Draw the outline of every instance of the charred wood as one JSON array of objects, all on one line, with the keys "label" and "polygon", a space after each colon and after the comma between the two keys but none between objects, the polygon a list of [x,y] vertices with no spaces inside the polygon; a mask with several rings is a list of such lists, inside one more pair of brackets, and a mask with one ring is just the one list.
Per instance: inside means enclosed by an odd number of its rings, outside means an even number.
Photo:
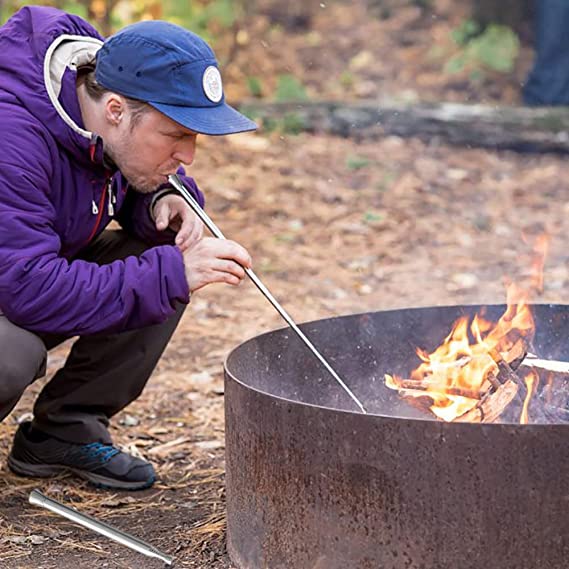
[{"label": "charred wood", "polygon": [[492,349],[488,353],[497,366],[499,371],[497,377],[503,384],[507,381],[511,381],[517,385],[521,391],[523,396],[525,394],[526,386],[524,380],[520,377],[517,374],[510,365],[502,356],[500,352],[496,349]]},{"label": "charred wood", "polygon": [[477,390],[468,389],[450,386],[438,386],[427,379],[422,380],[402,379],[397,381],[398,388],[403,395],[413,395],[412,392],[417,391],[422,395],[428,395],[428,391],[436,392],[445,395],[451,395],[464,397],[472,399],[480,400],[482,396],[481,392]]},{"label": "charred wood", "polygon": [[497,420],[516,397],[518,393],[518,385],[510,380],[508,380],[497,388],[489,390],[473,408],[455,419],[454,422],[491,423]]},{"label": "charred wood", "polygon": [[530,347],[531,339],[525,336],[517,329],[511,329],[505,336],[500,339],[494,349],[498,352],[501,358],[515,371],[526,357]]}]

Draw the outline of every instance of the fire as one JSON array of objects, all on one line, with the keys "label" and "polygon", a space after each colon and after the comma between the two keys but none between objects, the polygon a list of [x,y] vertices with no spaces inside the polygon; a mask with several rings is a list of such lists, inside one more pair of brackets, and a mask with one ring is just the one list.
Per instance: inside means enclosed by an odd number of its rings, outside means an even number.
[{"label": "fire", "polygon": [[401,392],[403,396],[418,397],[427,395],[433,400],[430,409],[438,418],[447,421],[453,421],[473,408],[490,386],[490,374],[497,373],[497,365],[490,353],[496,349],[508,362],[524,355],[523,351],[517,352],[519,345],[532,339],[535,329],[534,321],[528,302],[528,294],[513,284],[508,287],[507,309],[496,323],[486,320],[480,312],[472,318],[462,317],[455,322],[450,333],[436,350],[430,354],[418,348],[417,353],[422,362],[411,374],[411,380],[405,380],[397,376],[385,375],[386,385]]},{"label": "fire", "polygon": [[[544,233],[537,236],[532,246],[533,251],[533,255],[531,263],[531,287],[540,294],[544,292],[544,267],[549,248],[550,236]],[[527,238],[524,239],[528,242]]]},{"label": "fire", "polygon": [[[485,319],[482,312],[472,318],[462,317],[455,322],[450,333],[436,350],[430,354],[418,348],[417,353],[422,362],[411,374],[410,380],[385,374],[386,385],[390,388],[397,390],[405,397],[418,398],[427,395],[431,400],[430,409],[438,418],[446,421],[463,420],[474,420],[469,412],[473,410],[482,420],[486,414],[480,411],[491,388],[498,390],[503,383],[496,379],[506,370],[510,389],[499,394],[501,400],[508,404],[507,393],[515,394],[522,382],[518,377],[513,385],[511,378],[516,374],[507,366],[524,358],[535,331],[535,324],[529,305],[529,293],[511,283],[507,290],[507,309],[496,323]],[[547,234],[538,235],[532,245],[530,288],[534,291],[543,292],[543,272],[550,239]],[[537,387],[537,377],[532,375],[526,379],[527,392],[520,421],[527,422],[529,403]]]},{"label": "fire", "polygon": [[527,393],[524,402],[520,419],[520,424],[528,424],[529,420],[529,405],[532,397],[536,391],[539,380],[539,376],[535,370],[533,370],[525,376],[524,380],[526,384],[527,388]]}]

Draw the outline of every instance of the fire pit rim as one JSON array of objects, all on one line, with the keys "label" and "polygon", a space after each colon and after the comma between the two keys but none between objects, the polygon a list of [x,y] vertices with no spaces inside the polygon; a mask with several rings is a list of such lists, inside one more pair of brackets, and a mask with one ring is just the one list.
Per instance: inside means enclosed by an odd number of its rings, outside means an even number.
[{"label": "fire pit rim", "polygon": [[[288,327],[284,326],[270,330],[251,337],[234,347],[226,357],[223,365],[224,377],[230,379],[245,388],[273,401],[277,401],[289,404],[350,415],[368,416],[375,418],[382,418],[388,420],[404,420],[427,424],[437,424],[444,425],[448,429],[451,424],[456,428],[480,428],[481,424],[464,422],[449,422],[441,421],[434,417],[412,417],[395,414],[390,415],[371,412],[364,414],[358,411],[338,408],[326,405],[319,405],[274,394],[246,383],[235,375],[230,369],[232,359],[238,357],[238,352],[251,343],[261,340],[270,335],[286,331]],[[368,311],[353,313],[308,321],[298,325],[302,328],[306,328],[312,325],[327,323],[343,319],[360,317],[379,313],[386,314],[404,311],[412,311],[424,309],[456,309],[483,308],[494,309],[506,307],[506,303],[484,304],[474,303],[470,304],[455,304],[430,306],[407,306],[400,308],[391,308],[386,310]],[[517,422],[510,421],[501,423],[484,423],[484,428],[499,428],[510,427],[523,428],[526,432],[530,429],[541,428],[562,427],[569,428],[569,424],[563,423],[553,423],[545,424],[533,423],[521,425]],[[569,309],[569,304],[559,303],[530,303],[529,306],[560,307],[565,306]]]},{"label": "fire pit rim", "polygon": [[545,429],[551,430],[552,428],[569,430],[569,424],[565,423],[539,423],[521,424],[517,422],[489,423],[457,422],[448,422],[432,418],[423,418],[403,416],[394,414],[390,415],[369,412],[365,414],[358,411],[352,411],[332,407],[297,401],[280,396],[271,394],[256,388],[249,386],[238,379],[225,368],[226,376],[243,388],[249,390],[266,399],[275,403],[292,405],[299,407],[311,408],[323,412],[331,412],[357,417],[365,421],[371,420],[375,421],[379,420],[392,421],[400,420],[420,424],[422,423],[429,426],[438,425],[447,429],[462,430],[499,429],[502,431],[506,428],[510,427],[514,429],[522,429],[526,432]]}]

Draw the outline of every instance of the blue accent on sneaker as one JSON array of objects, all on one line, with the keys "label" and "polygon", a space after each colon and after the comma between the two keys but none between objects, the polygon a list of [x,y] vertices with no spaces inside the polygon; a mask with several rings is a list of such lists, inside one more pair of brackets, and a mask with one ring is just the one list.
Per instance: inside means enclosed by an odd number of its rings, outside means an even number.
[{"label": "blue accent on sneaker", "polygon": [[60,440],[43,433],[41,437],[31,435],[31,424],[26,422],[21,425],[15,435],[11,452],[8,458],[8,465],[15,473],[26,476],[46,477],[55,475],[63,471],[69,471],[78,475],[99,487],[128,490],[134,490],[148,488],[154,483],[156,476],[151,464],[139,458],[129,455],[113,445],[97,442],[78,444]]},{"label": "blue accent on sneaker", "polygon": [[101,463],[103,464],[109,461],[110,459],[121,451],[117,448],[112,445],[107,445],[97,442],[82,445],[81,452],[86,454],[88,458],[100,459]]}]

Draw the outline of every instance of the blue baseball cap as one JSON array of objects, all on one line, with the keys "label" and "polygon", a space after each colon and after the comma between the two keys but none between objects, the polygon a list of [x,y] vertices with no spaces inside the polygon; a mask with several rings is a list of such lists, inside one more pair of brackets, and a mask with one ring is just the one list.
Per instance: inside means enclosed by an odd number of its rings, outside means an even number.
[{"label": "blue baseball cap", "polygon": [[95,76],[98,83],[105,88],[128,97],[146,102],[177,123],[195,132],[210,135],[223,135],[255,130],[257,125],[225,102],[222,80],[214,53],[205,41],[195,34],[177,25],[163,21],[144,21],[126,27],[106,40],[98,52]]}]

